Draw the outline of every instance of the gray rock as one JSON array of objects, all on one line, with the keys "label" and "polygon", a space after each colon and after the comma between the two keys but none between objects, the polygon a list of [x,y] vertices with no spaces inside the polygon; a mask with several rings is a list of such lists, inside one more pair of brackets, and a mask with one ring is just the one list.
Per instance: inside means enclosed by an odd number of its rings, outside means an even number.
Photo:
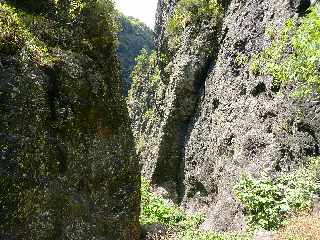
[{"label": "gray rock", "polygon": [[314,196],[313,201],[313,205],[312,203],[313,209],[313,213],[316,214],[320,214],[320,196]]},{"label": "gray rock", "polygon": [[158,240],[163,239],[163,238],[166,234],[168,232],[167,228],[163,225],[159,223],[155,223],[155,224],[142,225],[141,228],[141,240]]},{"label": "gray rock", "polygon": [[[212,26],[209,21],[188,25],[181,35],[181,45],[175,52],[168,49],[168,37],[164,24],[172,13],[176,1],[160,1],[157,15],[156,40],[158,52],[170,55],[170,62],[162,70],[161,86],[165,91],[161,99],[155,99],[147,77],[143,80],[141,85],[134,94],[135,106],[130,106],[135,136],[145,139],[145,147],[140,153],[143,165],[143,174],[152,180],[155,185],[163,185],[170,180],[176,182],[176,189],[172,195],[178,195],[179,202],[188,212],[207,211],[207,217],[201,228],[219,231],[235,231],[245,229],[243,209],[234,195],[234,188],[238,183],[242,173],[247,173],[259,178],[265,171],[271,178],[292,170],[308,157],[319,155],[320,120],[320,100],[316,97],[301,101],[291,97],[291,93],[295,86],[291,85],[276,90],[272,84],[272,79],[267,76],[254,76],[250,71],[250,64],[255,53],[259,52],[267,46],[270,40],[264,34],[270,24],[280,27],[290,17],[294,16],[298,1],[288,0],[283,1],[273,0],[231,0],[222,2],[225,10],[222,26]],[[155,117],[150,121],[138,113],[143,111],[146,104],[148,109],[155,109]],[[237,56],[243,56],[246,61],[241,63],[236,62]]]}]

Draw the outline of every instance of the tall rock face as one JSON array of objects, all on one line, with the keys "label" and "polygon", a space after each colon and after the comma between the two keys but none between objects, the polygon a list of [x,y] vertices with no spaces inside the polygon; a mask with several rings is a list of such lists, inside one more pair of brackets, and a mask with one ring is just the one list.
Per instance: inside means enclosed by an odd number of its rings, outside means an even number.
[{"label": "tall rock face", "polygon": [[[292,97],[293,83],[276,89],[270,76],[256,76],[249,70],[256,53],[261,52],[271,41],[265,34],[270,26],[281,27],[289,17],[295,17],[300,1],[296,0],[277,1],[273,0],[232,0],[219,2],[222,9],[220,21],[214,21],[205,18],[200,21],[188,23],[184,28],[178,45],[172,45],[173,38],[168,31],[168,22],[177,1],[159,1],[157,16],[157,25],[155,29],[158,59],[161,79],[158,84],[159,93],[152,91],[150,78],[148,74],[144,75],[140,84],[131,91],[133,97],[129,102],[135,135],[138,143],[144,142],[138,150],[143,160],[143,174],[152,180],[154,185],[166,189],[169,197],[191,212],[202,211],[208,214],[202,228],[219,231],[240,230],[245,228],[243,209],[234,195],[234,188],[243,173],[249,173],[258,178],[263,174],[274,177],[289,171],[309,156],[319,156],[320,119],[319,107],[320,103],[317,96],[302,100]],[[152,118],[146,116],[144,112],[153,110]],[[169,58],[167,62],[161,61],[163,53]],[[150,69],[149,74],[153,75]]]},{"label": "tall rock face", "polygon": [[1,112],[0,139],[0,239],[14,240],[59,239],[87,239],[123,240],[139,238],[140,168],[135,154],[128,113],[121,90],[118,62],[116,57],[115,16],[112,1],[36,1],[8,1],[0,3],[0,108]]}]

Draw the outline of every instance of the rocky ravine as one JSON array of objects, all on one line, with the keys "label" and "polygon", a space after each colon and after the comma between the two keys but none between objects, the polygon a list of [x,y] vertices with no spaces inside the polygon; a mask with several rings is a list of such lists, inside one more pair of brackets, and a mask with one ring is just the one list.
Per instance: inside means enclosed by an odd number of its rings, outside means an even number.
[{"label": "rocky ravine", "polygon": [[[158,5],[157,24],[155,29],[157,53],[169,55],[169,63],[158,62],[161,70],[160,95],[149,90],[148,73],[139,87],[132,89],[132,98],[129,102],[130,113],[133,120],[134,133],[141,146],[139,152],[143,162],[143,174],[151,179],[154,184],[167,192],[167,197],[177,202],[190,212],[204,211],[208,214],[201,228],[219,231],[240,230],[245,228],[243,210],[234,195],[233,188],[238,182],[242,173],[250,173],[259,178],[264,171],[272,177],[290,170],[307,157],[319,155],[320,119],[320,103],[316,98],[299,101],[291,97],[292,86],[284,86],[279,89],[272,87],[272,79],[267,76],[255,76],[248,70],[254,54],[261,51],[270,42],[264,33],[270,24],[280,27],[289,17],[293,17],[300,1],[296,0],[237,0],[221,1],[224,8],[223,18],[220,24],[215,26],[205,19],[201,23],[187,25],[181,37],[182,42],[179,48],[174,50],[170,49],[170,38],[166,30],[166,23],[177,2],[160,0]],[[149,112],[152,110],[154,116],[147,118],[143,114],[146,104]],[[245,56],[246,62],[237,62],[238,56]]]}]

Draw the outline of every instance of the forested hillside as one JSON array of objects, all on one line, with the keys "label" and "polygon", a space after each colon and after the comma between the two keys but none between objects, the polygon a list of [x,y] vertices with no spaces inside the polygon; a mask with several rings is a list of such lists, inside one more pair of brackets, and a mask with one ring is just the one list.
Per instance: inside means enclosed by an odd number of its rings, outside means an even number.
[{"label": "forested hillside", "polygon": [[123,91],[126,96],[127,94],[132,82],[130,76],[135,64],[135,59],[139,54],[142,49],[144,49],[148,52],[152,51],[153,45],[153,31],[143,23],[137,19],[120,14],[120,20],[121,30],[118,35],[119,39],[119,43],[118,54],[121,65],[122,70],[123,86]]}]

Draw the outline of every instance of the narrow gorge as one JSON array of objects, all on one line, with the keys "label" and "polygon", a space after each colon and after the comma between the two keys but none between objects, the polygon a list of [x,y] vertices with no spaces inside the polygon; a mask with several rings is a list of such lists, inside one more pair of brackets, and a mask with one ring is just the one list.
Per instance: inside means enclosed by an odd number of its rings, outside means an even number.
[{"label": "narrow gorge", "polygon": [[[320,0],[158,0],[154,31],[138,19],[123,14],[116,7],[119,0],[0,0],[0,239],[7,240],[263,240],[320,240]],[[152,11],[141,6],[136,5],[142,12]]]},{"label": "narrow gorge", "polygon": [[[262,65],[285,64],[285,57],[294,51],[288,41],[285,50],[279,44],[278,48],[272,48],[284,27],[291,24],[298,28],[306,15],[311,2],[294,0],[278,1],[268,0],[190,1],[160,0],[158,4],[155,32],[155,52],[146,60],[138,62],[128,100],[133,129],[137,144],[137,151],[141,158],[143,166],[142,173],[146,178],[150,179],[155,191],[182,207],[186,211],[194,214],[198,212],[205,212],[205,219],[199,228],[218,232],[242,231],[247,228],[245,217],[246,210],[235,195],[235,189],[243,175],[249,175],[255,178],[268,177],[274,179],[292,171],[311,158],[319,156],[320,116],[320,103],[317,91],[320,78],[319,63],[319,38],[310,40],[304,38],[305,44],[314,44],[315,51],[312,56],[316,59],[311,72],[313,80],[312,93],[302,97],[294,96],[301,86],[306,86],[305,79],[294,76],[294,81],[276,82],[277,74],[281,74],[280,67],[272,72],[264,72]],[[259,57],[272,49],[275,60],[271,57],[258,65]],[[315,30],[319,32],[319,16],[317,20]],[[141,65],[146,69],[141,74]],[[298,71],[305,71],[302,67]]]}]

